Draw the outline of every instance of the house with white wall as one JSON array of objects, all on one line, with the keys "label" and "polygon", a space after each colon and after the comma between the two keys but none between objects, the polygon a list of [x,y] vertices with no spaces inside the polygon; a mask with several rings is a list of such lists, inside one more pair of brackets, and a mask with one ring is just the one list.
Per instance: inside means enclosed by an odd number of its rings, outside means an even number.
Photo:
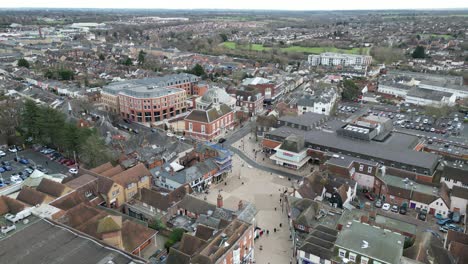
[{"label": "house with white wall", "polygon": [[451,208],[450,206],[451,211],[455,211],[460,213],[461,215],[465,215],[466,213],[466,209],[468,205],[468,189],[457,186],[454,186],[451,192],[451,197],[450,195],[451,203]]}]

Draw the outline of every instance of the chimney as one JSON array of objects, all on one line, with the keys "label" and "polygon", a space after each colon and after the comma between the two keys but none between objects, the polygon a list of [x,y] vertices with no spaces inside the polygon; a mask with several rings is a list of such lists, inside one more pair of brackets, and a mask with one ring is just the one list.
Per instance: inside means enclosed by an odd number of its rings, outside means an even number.
[{"label": "chimney", "polygon": [[170,175],[173,176],[174,176],[175,172],[173,168],[171,167],[170,171]]},{"label": "chimney", "polygon": [[241,199],[238,204],[238,211],[241,211],[243,207],[243,203]]},{"label": "chimney", "polygon": [[217,199],[217,206],[218,208],[222,208],[223,206],[223,198],[221,194],[222,193],[219,193]]}]

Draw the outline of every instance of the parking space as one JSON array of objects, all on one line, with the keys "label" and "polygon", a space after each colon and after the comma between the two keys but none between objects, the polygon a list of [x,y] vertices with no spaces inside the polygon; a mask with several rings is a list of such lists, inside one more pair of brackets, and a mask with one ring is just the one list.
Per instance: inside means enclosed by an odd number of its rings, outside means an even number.
[{"label": "parking space", "polygon": [[3,151],[7,154],[0,158],[0,162],[3,169],[0,175],[6,185],[13,183],[15,181],[19,181],[23,180],[28,177],[35,167],[36,168],[48,174],[55,174],[59,173],[63,174],[67,174],[69,170],[67,166],[52,160],[47,156],[39,152],[37,152],[32,149],[27,149],[13,153],[6,150]]}]

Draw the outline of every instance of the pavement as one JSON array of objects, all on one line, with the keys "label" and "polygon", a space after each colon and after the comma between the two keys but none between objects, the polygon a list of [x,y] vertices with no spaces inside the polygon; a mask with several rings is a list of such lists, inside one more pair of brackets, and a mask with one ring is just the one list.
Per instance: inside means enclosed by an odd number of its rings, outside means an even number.
[{"label": "pavement", "polygon": [[[269,230],[269,235],[265,234],[259,238],[255,240],[255,259],[256,263],[268,264],[281,264],[290,263],[292,256],[292,242],[289,240],[290,234],[286,209],[281,212],[280,195],[285,188],[291,187],[291,182],[285,178],[254,167],[250,168],[246,166],[242,166],[243,160],[237,155],[233,155],[233,171],[228,176],[226,180],[226,184],[219,184],[213,187],[208,194],[197,194],[205,197],[211,203],[216,204],[218,192],[223,196],[224,207],[229,209],[236,210],[239,200],[247,201],[255,204],[258,212],[255,218],[256,226],[262,229]],[[276,232],[273,231],[276,227]]]}]

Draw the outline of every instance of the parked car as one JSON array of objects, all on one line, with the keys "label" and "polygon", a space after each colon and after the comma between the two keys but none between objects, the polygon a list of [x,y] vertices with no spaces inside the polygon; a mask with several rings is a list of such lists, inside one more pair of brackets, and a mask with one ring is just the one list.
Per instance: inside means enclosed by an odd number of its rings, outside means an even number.
[{"label": "parked car", "polygon": [[1,164],[5,166],[11,166],[11,163],[8,161],[2,161]]},{"label": "parked car", "polygon": [[173,137],[176,136],[172,133],[168,132],[167,135],[169,137]]},{"label": "parked car", "polygon": [[0,157],[2,157],[6,156],[6,153],[5,152],[0,150]]},{"label": "parked car", "polygon": [[424,221],[426,220],[427,214],[427,209],[422,209],[418,214],[418,219]]},{"label": "parked car", "polygon": [[389,203],[385,203],[382,205],[382,209],[386,211],[390,210],[390,206],[391,207]]},{"label": "parked car", "polygon": [[0,173],[4,173],[6,170],[2,167],[0,167]]},{"label": "parked car", "polygon": [[445,219],[441,219],[437,221],[437,224],[441,225],[441,226],[452,223],[453,222],[451,218],[443,218]]},{"label": "parked car", "polygon": [[439,232],[440,231],[444,233],[447,233],[449,229],[447,228],[449,227],[444,226],[440,226],[439,228]]},{"label": "parked car", "polygon": [[26,167],[24,171],[28,173],[28,174],[32,174],[34,170],[28,167],[27,169]]},{"label": "parked car", "polygon": [[23,210],[14,215],[15,214],[7,213],[5,216],[5,218],[9,221],[13,223],[17,223],[17,222],[26,218],[30,216],[31,215],[31,211],[29,210]]},{"label": "parked car", "polygon": [[71,168],[70,170],[69,168],[69,173],[74,174],[78,174],[78,169],[76,168]]},{"label": "parked car", "polygon": [[6,171],[12,171],[13,169],[13,167],[11,166],[3,166],[3,169]]},{"label": "parked car", "polygon": [[394,205],[391,207],[391,211],[397,213],[399,212],[399,208],[398,205]]},{"label": "parked car", "polygon": [[375,207],[380,208],[382,207],[382,202],[379,198],[375,203]]},{"label": "parked car", "polygon": [[20,183],[24,180],[19,176],[11,176],[10,179],[12,183]]},{"label": "parked car", "polygon": [[9,226],[3,226],[2,225],[1,230],[0,232],[4,235],[5,235],[10,232],[14,230],[16,230],[16,225],[11,225]]},{"label": "parked car", "polygon": [[400,214],[405,215],[407,212],[407,207],[405,206],[401,206],[399,212]]},{"label": "parked car", "polygon": [[365,197],[371,201],[374,201],[376,199],[369,193],[365,193]]},{"label": "parked car", "polygon": [[27,165],[25,164],[29,164],[29,160],[24,158],[23,158],[19,160],[19,163]]},{"label": "parked car", "polygon": [[8,151],[14,153],[18,152],[17,151],[17,150],[16,146],[12,145],[14,146],[9,146]]},{"label": "parked car", "polygon": [[221,138],[218,140],[218,144],[219,142],[220,144],[225,142],[227,140],[225,138]]}]

